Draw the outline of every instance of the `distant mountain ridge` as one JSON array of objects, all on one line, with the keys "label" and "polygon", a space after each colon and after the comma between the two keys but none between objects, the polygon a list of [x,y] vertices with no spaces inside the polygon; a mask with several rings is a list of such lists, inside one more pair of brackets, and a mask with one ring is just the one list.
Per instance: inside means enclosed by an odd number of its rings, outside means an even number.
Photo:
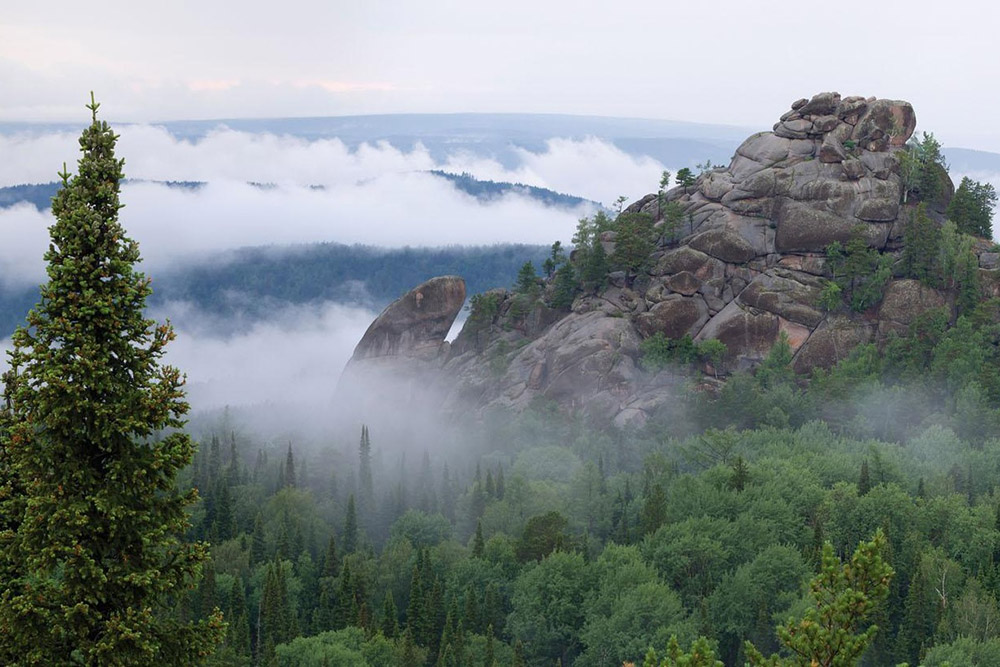
[{"label": "distant mountain ridge", "polygon": [[[601,207],[600,203],[577,196],[558,192],[544,188],[516,183],[477,179],[469,173],[456,174],[438,170],[431,170],[426,172],[449,181],[459,190],[474,197],[480,201],[487,202],[509,194],[524,196],[547,206],[561,208],[573,209],[583,206],[596,209]],[[0,188],[0,210],[22,203],[30,203],[40,211],[50,208],[52,199],[59,189],[61,183],[55,182],[38,184],[22,184]],[[125,179],[122,184],[135,183],[153,183],[186,190],[197,190],[208,184],[203,181],[152,181]],[[270,189],[276,185],[268,183],[249,183],[249,185],[263,189]],[[311,189],[325,190],[323,185],[312,185]]]},{"label": "distant mountain ridge", "polygon": [[[352,149],[362,144],[384,141],[401,150],[410,150],[422,144],[438,162],[458,151],[494,158],[509,169],[521,160],[520,150],[544,151],[548,140],[555,138],[583,139],[592,137],[606,141],[633,157],[648,156],[671,168],[690,167],[705,160],[718,164],[726,164],[743,139],[756,130],[747,127],[652,119],[570,115],[566,114],[455,113],[451,114],[394,114],[292,118],[218,119],[154,122],[149,124],[163,127],[178,139],[194,141],[221,127],[243,132],[288,135],[306,140],[339,139]],[[945,148],[945,156],[955,171],[1000,171],[1000,154],[963,148]],[[83,127],[74,123],[26,123],[0,122],[0,134],[42,134],[54,132],[78,133]],[[115,127],[127,127],[131,123],[117,123]]]}]

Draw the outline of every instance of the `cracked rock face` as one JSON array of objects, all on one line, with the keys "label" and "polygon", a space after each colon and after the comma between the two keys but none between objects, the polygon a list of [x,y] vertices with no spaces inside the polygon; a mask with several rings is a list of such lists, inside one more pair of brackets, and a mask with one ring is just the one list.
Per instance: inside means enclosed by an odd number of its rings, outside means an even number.
[{"label": "cracked rock face", "polygon": [[[676,400],[681,388],[663,373],[652,377],[641,370],[639,345],[643,339],[660,332],[670,338],[719,339],[727,345],[726,371],[749,368],[762,361],[781,334],[787,335],[795,355],[793,363],[798,372],[833,365],[855,346],[898,331],[915,312],[949,304],[942,294],[907,281],[893,281],[879,312],[830,316],[815,305],[827,276],[824,249],[834,241],[846,242],[857,229],[872,247],[892,251],[900,247],[905,211],[901,206],[902,186],[896,154],[915,130],[915,113],[908,102],[824,93],[796,101],[771,130],[746,138],[727,167],[701,174],[692,188],[673,188],[665,196],[685,211],[678,237],[661,239],[647,274],[636,279],[631,290],[618,283],[598,295],[579,296],[568,314],[538,306],[530,313],[512,317],[513,295],[495,290],[498,307],[492,323],[467,324],[451,348],[442,347],[446,321],[424,317],[409,294],[379,317],[366,334],[348,368],[376,357],[384,362],[417,358],[434,371],[424,380],[439,389],[444,409],[523,408],[540,399],[554,401],[564,410],[582,410],[594,418],[621,425],[640,424],[654,411]],[[647,195],[626,210],[661,218],[656,195]],[[461,300],[451,278],[434,302],[458,309]],[[613,251],[613,236],[601,240]]]}]

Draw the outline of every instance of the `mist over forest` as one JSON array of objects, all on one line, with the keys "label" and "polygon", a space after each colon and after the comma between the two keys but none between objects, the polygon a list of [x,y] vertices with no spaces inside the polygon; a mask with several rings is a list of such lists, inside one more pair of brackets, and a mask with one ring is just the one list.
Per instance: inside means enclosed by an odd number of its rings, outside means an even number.
[{"label": "mist over forest", "polygon": [[[165,620],[215,627],[213,645],[198,658],[205,665],[534,666],[792,665],[819,655],[843,665],[1000,665],[1000,312],[987,271],[1000,247],[960,209],[934,199],[969,176],[982,194],[1000,180],[1000,155],[917,143],[894,150],[919,156],[897,247],[869,247],[855,230],[844,244],[800,254],[794,265],[713,258],[694,248],[695,216],[669,207],[720,174],[748,130],[726,126],[571,116],[462,114],[121,125],[116,155],[125,158],[119,221],[142,250],[138,269],[153,279],[144,314],[176,330],[163,359],[185,374],[186,423],[155,428],[149,438],[188,433],[196,446],[170,488],[197,491],[183,539],[207,544],[204,564],[156,612]],[[6,353],[44,283],[55,171],[75,156],[78,127],[0,124],[0,299],[0,346]],[[658,333],[631,334],[630,300],[660,279],[677,303],[702,293],[691,283],[747,275],[743,289],[768,270],[776,271],[752,314],[787,305],[780,284],[806,261],[819,265],[788,319],[774,320],[774,342],[745,325],[755,348],[738,358],[736,341]],[[404,362],[445,360],[427,376],[393,365],[426,321],[390,322],[371,376],[343,372],[385,308],[434,276],[462,276],[466,297],[443,339]],[[801,312],[834,331],[830,364],[800,365]],[[631,383],[670,400],[621,397],[642,419],[612,420],[588,403],[592,392],[625,395]],[[610,322],[605,329],[544,349],[544,336],[572,318]],[[893,281],[906,284],[918,306],[889,320],[881,308]],[[17,403],[5,393],[0,445],[18,431]],[[0,369],[21,400],[33,391],[4,357]],[[857,323],[873,334],[863,341],[835,334]],[[656,273],[672,252],[683,265],[674,274]],[[520,378],[522,359],[535,351],[541,359]],[[11,626],[0,611],[0,656]],[[890,151],[847,146],[851,157]],[[654,306],[640,307],[635,320],[653,320]]]}]

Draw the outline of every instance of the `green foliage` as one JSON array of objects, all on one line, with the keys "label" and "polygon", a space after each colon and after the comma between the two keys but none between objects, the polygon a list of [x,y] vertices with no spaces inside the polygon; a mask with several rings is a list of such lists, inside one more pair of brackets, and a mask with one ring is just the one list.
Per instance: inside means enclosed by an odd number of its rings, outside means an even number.
[{"label": "green foliage", "polygon": [[943,179],[948,178],[947,169],[941,150],[941,146],[932,133],[923,132],[921,139],[913,135],[906,146],[906,150],[897,153],[900,160],[900,169],[902,181],[902,199],[905,204],[912,195],[921,201],[931,204],[936,203],[944,191]]},{"label": "green foliage", "polygon": [[656,233],[653,227],[653,220],[651,216],[640,213],[623,213],[616,219],[616,227],[615,248],[611,258],[611,265],[616,269],[625,271],[627,278],[632,279],[647,266],[656,247]]},{"label": "green foliage", "polygon": [[941,229],[928,215],[925,203],[921,203],[911,214],[904,229],[903,267],[904,275],[915,278],[928,285],[935,286],[939,285]]},{"label": "green foliage", "polygon": [[948,207],[946,214],[949,220],[955,223],[959,232],[987,239],[992,239],[992,222],[993,212],[997,203],[997,194],[993,185],[989,183],[981,183],[964,176]]},{"label": "green foliage", "polygon": [[591,569],[579,554],[555,552],[537,564],[525,570],[514,582],[509,621],[509,629],[513,636],[523,641],[525,658],[533,662],[562,660],[563,664],[569,664],[581,648],[580,631],[585,620],[584,603],[592,586]]},{"label": "green foliage", "polygon": [[682,650],[676,637],[671,637],[666,649],[666,656],[659,661],[655,650],[650,647],[643,662],[643,667],[723,667],[724,663],[716,659],[715,653],[709,641],[705,637],[700,637],[693,642],[687,652]]},{"label": "green foliage", "polygon": [[828,543],[823,546],[821,572],[810,582],[811,605],[801,622],[791,620],[777,629],[781,642],[793,657],[789,659],[773,656],[767,660],[751,643],[745,648],[751,665],[781,665],[812,664],[833,667],[847,667],[855,664],[875,638],[878,628],[868,622],[888,594],[894,571],[882,558],[888,542],[880,529],[871,541],[860,544],[848,564],[842,564],[834,555],[832,546]]},{"label": "green foliage", "polygon": [[552,278],[558,268],[565,264],[567,260],[561,242],[557,240],[552,244],[549,255],[543,263],[543,270],[547,278]]},{"label": "green foliage", "polygon": [[568,546],[569,539],[566,533],[568,523],[567,519],[558,512],[552,511],[545,514],[534,516],[528,520],[517,546],[517,556],[519,561],[524,562],[535,560],[540,560],[554,551]]},{"label": "green foliage", "polygon": [[606,283],[610,265],[608,257],[600,238],[601,232],[612,231],[613,223],[603,211],[599,211],[593,218],[583,218],[578,221],[577,230],[572,240],[575,247],[575,257],[574,261],[581,286],[587,290],[600,290]]},{"label": "green foliage", "polygon": [[762,389],[772,389],[781,385],[791,383],[794,378],[794,372],[791,366],[793,355],[790,343],[787,334],[782,330],[768,355],[756,370],[756,378]]},{"label": "green foliage", "polygon": [[817,301],[817,305],[826,311],[831,312],[839,309],[843,304],[843,289],[835,282],[826,280]]},{"label": "green foliage", "polygon": [[883,295],[885,287],[892,275],[892,257],[868,246],[863,227],[858,227],[845,246],[836,241],[826,248],[827,261],[835,283],[840,287],[851,309],[858,313],[866,310],[879,302]]},{"label": "green foliage", "polygon": [[555,272],[553,283],[553,290],[550,303],[551,307],[558,309],[567,310],[571,308],[574,300],[580,289],[574,268],[571,264],[567,263],[561,265]]},{"label": "green foliage", "polygon": [[676,240],[679,235],[684,219],[684,211],[680,204],[676,202],[667,202],[662,208],[662,227],[660,231],[664,238],[670,241]]},{"label": "green foliage", "polygon": [[92,123],[81,135],[77,176],[62,172],[62,188],[54,200],[50,247],[46,254],[48,281],[41,289],[41,300],[14,336],[5,390],[7,412],[3,419],[0,513],[5,517],[0,542],[0,658],[4,664],[190,664],[207,656],[226,632],[217,612],[201,622],[182,622],[171,607],[172,596],[192,583],[208,555],[206,545],[180,540],[188,525],[187,509],[197,495],[176,490],[176,476],[191,461],[194,449],[190,436],[178,430],[187,411],[181,372],[160,362],[174,334],[169,325],[157,325],[142,316],[151,283],[133,268],[140,259],[138,247],[117,221],[123,162],[114,156],[116,137],[106,122],[96,120],[98,105],[91,101]]},{"label": "green foliage", "polygon": [[501,295],[496,292],[485,292],[487,293],[474,294],[470,299],[470,314],[468,318],[471,324],[479,328],[489,327],[494,321],[499,312],[499,306],[501,299]]},{"label": "green foliage", "polygon": [[534,266],[529,260],[523,264],[518,273],[516,283],[514,289],[516,293],[531,296],[537,296],[539,289],[539,283]]},{"label": "green foliage", "polygon": [[670,365],[675,364],[681,365],[694,363],[699,360],[711,362],[717,368],[724,359],[727,349],[724,343],[715,339],[711,339],[698,343],[694,342],[689,334],[680,339],[669,339],[661,332],[657,332],[640,343],[641,364],[647,371],[656,372]]},{"label": "green foliage", "polygon": [[684,167],[677,172],[676,179],[676,183],[682,187],[686,193],[689,188],[694,186],[696,179],[696,177],[690,168]]}]

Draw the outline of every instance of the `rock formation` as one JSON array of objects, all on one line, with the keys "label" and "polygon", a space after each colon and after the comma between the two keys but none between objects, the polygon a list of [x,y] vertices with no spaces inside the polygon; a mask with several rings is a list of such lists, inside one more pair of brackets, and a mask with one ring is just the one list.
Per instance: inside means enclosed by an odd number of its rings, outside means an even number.
[{"label": "rock formation", "polygon": [[[673,188],[664,197],[683,209],[683,226],[673,238],[662,238],[649,264],[652,268],[629,284],[614,274],[610,286],[597,295],[579,296],[568,313],[536,304],[531,312],[512,315],[513,297],[502,289],[488,294],[493,306],[489,321],[469,321],[450,348],[442,348],[446,321],[428,327],[411,305],[412,293],[380,315],[358,347],[353,366],[377,355],[380,359],[418,357],[436,366],[430,382],[438,387],[444,408],[525,407],[539,398],[555,401],[565,409],[583,409],[596,418],[622,424],[641,423],[651,411],[676,398],[676,382],[667,372],[651,377],[639,367],[639,342],[660,331],[670,338],[718,339],[727,345],[727,371],[752,367],[766,355],[781,334],[785,332],[795,354],[793,364],[799,372],[836,363],[858,344],[879,339],[906,326],[921,311],[950,304],[948,295],[910,280],[893,280],[878,310],[862,314],[828,314],[815,304],[828,276],[825,248],[834,241],[845,242],[859,229],[870,246],[889,253],[900,250],[907,211],[901,203],[903,191],[897,155],[916,127],[915,113],[908,102],[822,93],[794,102],[771,131],[755,134],[742,143],[728,167],[704,172],[691,188]],[[657,196],[647,195],[626,210],[661,218]],[[998,262],[983,248],[982,265]],[[436,350],[427,358],[421,350]]]}]

